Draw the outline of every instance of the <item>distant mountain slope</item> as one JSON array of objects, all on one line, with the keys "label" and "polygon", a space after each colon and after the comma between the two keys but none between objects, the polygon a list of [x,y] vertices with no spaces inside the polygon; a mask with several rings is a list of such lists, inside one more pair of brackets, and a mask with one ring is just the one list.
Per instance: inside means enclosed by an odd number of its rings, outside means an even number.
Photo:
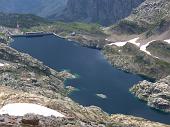
[{"label": "distant mountain slope", "polygon": [[64,8],[66,4],[67,0],[0,0],[0,11],[11,13],[16,13],[35,14],[39,16],[46,17],[49,15],[51,15],[55,13],[55,15],[57,15],[61,13],[61,12]]},{"label": "distant mountain slope", "polygon": [[[118,21],[123,18],[127,17],[131,12],[131,11],[144,1],[145,0],[69,0],[63,14],[59,17],[65,21],[82,21],[99,23],[103,25],[107,25],[112,24]],[[54,17],[58,18],[55,14],[51,16]]]},{"label": "distant mountain slope", "polygon": [[0,11],[12,13],[32,13],[36,11],[37,11],[37,4],[38,6],[41,2],[41,0],[0,0]]},{"label": "distant mountain slope", "polygon": [[48,17],[49,19],[53,19],[65,21],[67,22],[72,21],[79,21],[88,22],[99,23],[103,25],[109,25],[114,23],[128,16],[134,8],[135,8],[145,0],[0,0],[0,11],[12,13],[29,13],[44,17]]},{"label": "distant mountain slope", "polygon": [[46,17],[50,16],[54,14],[57,16],[60,15],[65,8],[68,0],[41,0],[41,4],[40,11],[39,11],[36,13],[40,16]]},{"label": "distant mountain slope", "polygon": [[20,14],[4,13],[0,12],[0,26],[5,26],[15,28],[17,27],[17,24],[19,24],[21,28],[22,27],[27,28],[40,25],[41,24],[48,23],[48,21],[43,18],[30,14]]}]

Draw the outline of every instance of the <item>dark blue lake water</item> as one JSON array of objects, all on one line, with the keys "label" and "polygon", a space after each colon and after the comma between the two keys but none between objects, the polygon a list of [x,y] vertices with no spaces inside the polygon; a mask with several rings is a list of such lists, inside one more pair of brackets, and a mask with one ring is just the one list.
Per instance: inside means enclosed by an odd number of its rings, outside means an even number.
[{"label": "dark blue lake water", "polygon": [[[72,93],[70,96],[72,99],[82,105],[87,106],[93,105],[98,106],[108,113],[118,113],[137,116],[145,118],[150,120],[157,121],[170,124],[170,114],[165,114],[154,110],[148,107],[145,103],[140,101],[133,96],[129,92],[129,88],[143,79],[143,78],[137,75],[132,74],[123,72],[112,67],[107,61],[99,50],[82,47],[76,43],[65,40],[52,35],[47,36],[39,37],[18,37],[14,38],[14,42],[12,42],[10,46],[22,52],[27,53],[36,58],[42,61],[47,65],[52,68],[57,70],[61,70],[65,69],[71,72],[79,75],[79,78],[65,81],[65,85],[70,85],[80,90]],[[103,94],[107,96],[107,98],[103,99],[95,95],[97,94]]]}]

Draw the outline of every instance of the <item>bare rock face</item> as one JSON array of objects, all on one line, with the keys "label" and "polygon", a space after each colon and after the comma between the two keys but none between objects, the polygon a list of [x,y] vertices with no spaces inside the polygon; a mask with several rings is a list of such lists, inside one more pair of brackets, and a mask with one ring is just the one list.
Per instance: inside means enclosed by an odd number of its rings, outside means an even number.
[{"label": "bare rock face", "polygon": [[170,76],[167,76],[167,77],[160,80],[154,83],[148,82],[149,81],[144,81],[140,83],[139,84],[132,87],[130,91],[137,97],[142,100],[146,101],[148,105],[149,106],[156,109],[166,112],[170,112]]},{"label": "bare rock face", "polygon": [[141,4],[138,8],[134,10],[132,14],[127,18],[128,20],[133,21],[133,20],[139,23],[139,24],[143,22],[145,22],[149,24],[155,24],[153,23],[158,22],[165,17],[169,17],[170,15],[170,11],[169,9],[170,5],[170,1],[168,0],[147,0]]},{"label": "bare rock face", "polygon": [[133,11],[130,16],[126,17],[125,19],[118,23],[118,24],[115,29],[120,31],[121,32],[125,32],[130,34],[134,34],[137,33],[137,34],[145,32],[149,30],[149,31],[146,35],[148,36],[155,33],[155,34],[157,33],[159,34],[169,30],[170,26],[170,1],[168,0],[146,0],[135,9]]},{"label": "bare rock face", "polygon": [[36,126],[39,125],[39,121],[38,117],[31,115],[27,115],[23,117],[21,121],[23,125],[24,124]]},{"label": "bare rock face", "polygon": [[112,24],[129,15],[134,8],[135,8],[145,0],[69,0],[67,4],[66,8],[64,12],[60,17],[64,20],[67,21],[82,21],[99,23],[103,25],[108,25]]}]

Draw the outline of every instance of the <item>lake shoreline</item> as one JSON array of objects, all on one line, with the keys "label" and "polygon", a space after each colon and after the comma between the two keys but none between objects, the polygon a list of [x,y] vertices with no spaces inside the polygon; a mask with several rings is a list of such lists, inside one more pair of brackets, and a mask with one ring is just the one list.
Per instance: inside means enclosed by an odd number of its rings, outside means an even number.
[{"label": "lake shoreline", "polygon": [[[78,43],[77,44],[83,47],[86,47],[91,49],[95,49],[101,51],[101,52],[110,64],[111,64],[109,60],[108,60],[106,55],[103,53],[103,49],[102,48],[98,48],[95,46],[91,46],[82,44],[82,42],[80,42],[74,39],[73,40],[68,38],[55,33],[56,32],[43,32],[45,33],[39,36],[44,36],[53,35],[60,38],[70,42]],[[119,70],[121,70],[127,73],[130,73],[138,75],[147,79],[148,79],[153,82],[157,80],[156,79],[150,76],[138,73],[134,73],[133,71],[126,71],[128,70],[121,68],[116,67],[118,66],[112,66],[115,68]],[[32,35],[24,35],[23,33],[21,34],[15,34],[11,36],[12,38],[17,37],[32,37]],[[37,33],[39,33],[38,31]],[[36,37],[35,35],[34,37]]]},{"label": "lake shoreline", "polygon": [[[120,113],[122,114],[126,113],[120,109],[116,109],[122,107],[124,102],[123,99],[128,100],[128,98],[130,98],[131,102],[127,102],[131,105],[131,104],[136,105],[136,100],[138,103],[136,107],[135,105],[135,108],[139,106],[140,108],[138,109],[146,108],[144,111],[152,112],[155,114],[153,110],[149,109],[148,108],[145,104],[139,104],[140,102],[133,98],[133,95],[128,92],[129,88],[134,85],[138,83],[138,80],[142,81],[144,79],[139,79],[138,75],[134,75],[131,73],[126,73],[123,71],[115,69],[107,62],[103,55],[99,56],[101,54],[99,50],[94,50],[89,48],[85,48],[80,45],[75,45],[69,42],[65,39],[64,40],[60,38],[55,38],[55,36],[44,36],[43,38],[39,37],[40,41],[37,41],[38,38],[33,38],[35,37],[29,38],[21,37],[15,38],[13,43],[11,44],[14,44],[16,40],[20,41],[20,42],[17,47],[19,48],[21,45],[22,49],[24,45],[25,48],[21,51],[24,51],[24,49],[33,49],[31,52],[26,53],[30,54],[36,58],[39,58],[32,54],[34,50],[36,54],[37,53],[36,46],[38,49],[38,51],[42,51],[46,50],[46,44],[44,39],[48,37],[48,41],[50,41],[49,39],[55,40],[60,39],[57,41],[64,41],[61,43],[54,43],[52,44],[53,46],[48,48],[50,52],[52,51],[55,56],[58,54],[66,53],[65,58],[67,56],[66,60],[69,59],[60,65],[62,65],[61,68],[57,69],[58,70],[65,68],[66,69],[70,69],[73,74],[76,73],[80,75],[80,78],[76,79],[68,79],[65,84],[66,86],[70,86],[72,87],[68,87],[71,95],[69,95],[74,101],[80,104],[85,106],[86,104],[86,97],[88,102],[92,99],[92,101],[90,102],[95,102],[95,103],[87,103],[87,105],[95,105],[101,107],[102,107],[102,101],[106,101],[105,104],[107,104],[106,102],[113,99],[114,104],[115,105],[112,105],[113,103],[108,104],[113,106],[112,108],[106,108],[110,110],[107,110],[103,109],[108,112],[110,115],[114,112]],[[107,64],[108,69],[107,70],[106,68],[107,72],[105,75],[107,76],[103,77],[103,70],[101,70],[104,67],[104,66],[97,68],[96,67],[98,73],[102,77],[94,77],[96,74],[96,71],[91,70],[91,72],[87,71],[91,69],[83,69],[88,75],[85,75],[85,80],[83,80],[84,75],[84,71],[83,73],[81,73],[77,70],[73,71],[72,70],[70,64],[70,60],[74,60],[74,58],[77,62],[77,59],[80,59],[78,63],[80,64],[76,65],[73,65],[80,68],[85,68],[87,67],[83,64],[87,62],[88,67],[89,65],[94,69],[96,66],[96,62],[99,63],[103,64]],[[58,56],[58,57],[55,64],[54,58],[50,63],[50,59],[45,59],[49,57],[46,56],[53,56],[52,54],[48,54],[47,50],[45,54],[41,52],[37,54],[42,54],[41,56],[41,60],[47,65],[51,65],[52,63],[56,66],[62,59],[60,60],[61,56],[59,55]],[[123,77],[117,73],[123,74],[124,80],[127,82],[122,84],[125,88],[124,93],[122,90],[121,83],[118,83],[123,79],[119,77]],[[100,88],[103,84],[107,90],[107,88],[113,92],[111,92],[101,91],[104,88]],[[109,95],[112,93],[114,94],[116,92],[118,92],[120,99],[116,100],[117,96],[116,95],[114,100],[114,95]],[[131,115],[143,117],[149,119],[148,116],[141,116],[135,112],[131,114]],[[113,93],[114,89],[112,90],[111,89],[116,85],[118,89],[114,92]],[[103,93],[107,93],[107,99],[103,99],[101,98],[105,98],[105,96],[101,95]],[[92,86],[96,84],[97,85],[95,89],[97,90],[93,91]],[[66,62],[67,63],[69,63],[65,65],[70,66],[70,67],[66,68],[67,67],[62,67]],[[90,57],[85,55],[87,55],[90,50],[91,54]],[[69,56],[70,52],[75,54],[73,56]],[[128,108],[129,111],[125,111],[128,112],[134,109],[130,106],[131,108],[132,109]],[[59,51],[63,48],[68,52],[63,51],[62,49],[60,53]],[[116,74],[113,73],[108,71],[112,70],[110,71],[114,70]],[[116,84],[114,82],[115,79],[119,81]],[[53,52],[52,50],[53,49],[58,52],[58,53]],[[68,51],[70,50],[66,48],[70,48],[74,51]],[[94,59],[94,65],[92,64],[91,66],[91,63]],[[96,79],[104,79],[102,80],[97,82],[95,81],[99,81]],[[85,81],[84,85],[80,82],[82,80],[83,82]],[[127,79],[127,81],[125,75],[129,75]],[[96,94],[100,94],[100,97],[96,96]],[[84,54],[80,55],[82,51],[82,49]],[[84,63],[83,61],[82,57],[83,55],[84,57]],[[28,48],[31,43],[32,47]],[[88,88],[84,87],[89,85],[90,85]],[[78,89],[74,92],[74,88]],[[133,81],[136,76],[136,81]],[[48,44],[49,47],[51,44],[49,43]],[[39,46],[37,45],[41,45],[41,49]],[[60,48],[60,45],[64,47]],[[53,65],[52,68],[56,68]],[[81,99],[82,96],[85,99]],[[160,120],[156,120],[152,119],[152,120],[156,121]],[[90,93],[90,92],[92,89],[92,93]],[[90,75],[91,75],[92,72],[92,78]],[[125,98],[125,97],[129,97],[126,99]],[[27,41],[27,43],[23,42]],[[95,56],[94,58],[91,56]],[[98,72],[100,70],[102,72]],[[109,72],[109,74],[108,76],[107,74]],[[105,82],[101,82],[103,81],[107,81]],[[123,93],[121,94],[121,90]],[[111,111],[111,110],[115,110],[115,111]],[[164,121],[166,120],[162,120],[162,122]],[[74,53],[75,52],[75,51],[78,53]],[[93,74],[94,71],[95,74]],[[90,77],[88,77],[89,74]],[[35,46],[33,45],[36,44]],[[78,48],[79,50],[76,49]],[[97,55],[92,55],[95,54]],[[104,60],[105,62],[102,61]],[[121,98],[122,95],[122,100]]]}]

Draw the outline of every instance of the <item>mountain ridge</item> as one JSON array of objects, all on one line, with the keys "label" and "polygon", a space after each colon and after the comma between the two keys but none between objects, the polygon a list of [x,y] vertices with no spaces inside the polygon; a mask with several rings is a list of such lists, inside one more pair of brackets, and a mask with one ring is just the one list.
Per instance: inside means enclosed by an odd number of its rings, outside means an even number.
[{"label": "mountain ridge", "polygon": [[[127,1],[121,0],[85,0],[87,1],[81,0],[69,0],[66,7],[64,11],[60,16],[59,19],[61,18],[64,21],[75,21],[92,22],[96,22],[103,25],[109,25],[115,23],[121,19],[124,18],[130,14],[132,10],[142,3],[145,0],[125,0]],[[57,16],[56,20],[58,18]]]},{"label": "mountain ridge", "polygon": [[67,1],[68,0],[47,0],[49,1],[45,0],[0,0],[0,11],[10,13],[15,13],[30,14],[34,14],[38,16],[45,17],[49,16],[47,15],[52,15],[54,13],[57,15],[59,13],[63,10]]},{"label": "mountain ridge", "polygon": [[78,21],[83,22],[98,23],[102,25],[106,25],[107,26],[117,22],[130,14],[132,10],[142,3],[145,0],[85,0],[87,1],[81,0],[35,0],[37,1],[31,0],[25,0],[27,1],[21,0],[0,0],[0,11],[5,12],[12,13],[33,14],[37,15],[38,16],[45,17],[52,20],[59,20],[67,22],[73,22]]}]

